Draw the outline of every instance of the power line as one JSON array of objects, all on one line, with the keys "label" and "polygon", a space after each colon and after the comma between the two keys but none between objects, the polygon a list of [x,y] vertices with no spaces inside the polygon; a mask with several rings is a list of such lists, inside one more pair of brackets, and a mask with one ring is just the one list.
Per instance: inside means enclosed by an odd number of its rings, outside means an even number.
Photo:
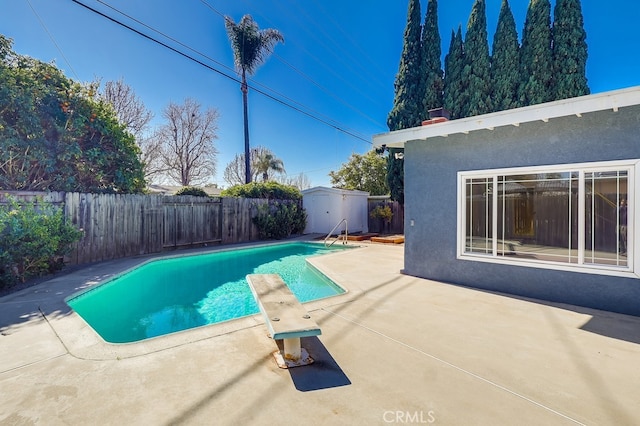
[{"label": "power line", "polygon": [[[198,51],[162,32],[125,13],[111,5],[102,0],[96,0],[100,3],[109,8],[117,13],[142,26],[146,28],[183,47],[187,49],[228,70],[234,73],[234,69]],[[132,28],[126,27],[130,30]]]},{"label": "power line", "polygon": [[[301,7],[300,2],[293,2],[293,7],[297,8],[299,12],[293,12],[297,15],[302,15],[306,18],[306,22],[311,23],[318,31],[311,31],[304,27],[305,30],[320,44],[325,46],[325,50],[331,54],[336,60],[342,63],[344,67],[360,75],[361,80],[366,81],[375,81],[382,89],[385,85],[377,78],[378,76],[369,72],[358,58],[353,57],[351,50],[344,47],[344,43],[338,43],[334,38],[331,31],[326,30],[326,25],[317,25],[317,21],[310,16],[307,11],[308,7]],[[344,34],[342,29],[330,16],[324,15]],[[353,68],[354,66],[368,73],[368,77],[364,77],[360,72]],[[325,41],[333,45],[332,47],[326,45]],[[324,11],[319,3],[319,10]],[[351,42],[352,45],[359,47],[355,43]],[[316,36],[319,32],[321,37]]]},{"label": "power line", "polygon": [[[380,105],[380,100],[370,96],[370,93],[363,89],[361,84],[354,84],[353,80],[345,78],[343,73],[336,72],[336,67],[328,66],[327,61],[322,60],[315,55],[303,44],[297,44],[294,39],[293,44],[297,45],[300,50],[337,79],[342,82],[356,92],[363,98],[365,98],[375,104]],[[317,44],[324,47],[325,51],[332,55],[338,62],[342,63],[344,67],[356,73],[348,61],[344,61],[344,57],[349,56],[349,53],[341,55],[336,54],[336,50],[343,50],[339,47],[333,48],[325,44],[323,39],[317,37],[316,32],[326,33],[322,27],[317,25],[318,31],[313,31],[308,28],[315,24],[315,20],[310,17],[303,9],[300,13],[296,12],[290,21],[300,23],[299,15],[304,14],[307,18],[306,25],[299,25],[299,28],[315,40]],[[376,78],[363,78],[359,72],[360,77],[360,81],[367,81],[376,80]],[[285,13],[291,13],[290,8],[280,8]],[[269,18],[262,15],[263,19],[269,22],[273,22]],[[333,41],[330,36],[326,36],[325,39]],[[352,64],[359,62],[351,60]],[[334,40],[333,44],[339,46]],[[375,122],[378,126],[382,123]]]},{"label": "power line", "polygon": [[39,15],[29,0],[26,1],[39,22],[51,40],[54,45],[61,55],[63,59],[68,66],[73,75],[79,80],[78,76],[70,63],[57,43],[55,39],[48,29],[44,22]]},{"label": "power line", "polygon": [[[344,30],[342,26],[337,23],[333,18],[332,14],[326,12],[323,6],[323,2],[318,2],[317,5],[321,11],[333,24],[340,32],[344,38],[348,40],[350,44],[354,46],[360,53],[361,57],[363,57],[373,66],[377,69],[377,73],[367,73],[370,77],[374,78],[381,88],[386,88],[385,84],[376,77],[385,73],[380,67],[379,63],[373,60],[369,55],[362,47],[349,33]],[[362,66],[362,70],[369,71],[366,67]],[[340,43],[333,42],[337,45]]]},{"label": "power line", "polygon": [[[305,109],[306,111],[297,110],[313,118],[354,137],[365,140],[369,143],[365,136],[361,135],[356,135],[353,130],[348,130],[337,121],[323,114],[313,110],[305,105],[249,77],[249,79],[253,84],[248,86],[257,92],[269,97],[270,96],[254,87],[256,85],[260,86],[276,95],[282,99],[274,99],[283,104],[282,98]],[[96,0],[116,12],[158,34],[166,38],[200,56],[222,67],[235,73],[235,70],[210,57],[199,51],[194,49],[187,45],[148,25],[125,13],[114,7],[102,0]],[[224,18],[223,14],[205,1],[200,0],[213,11],[220,16]],[[321,120],[319,116],[324,117]],[[378,123],[374,121],[375,124],[380,124]]]},{"label": "power line", "polygon": [[200,1],[215,13],[217,14],[224,19],[225,17],[226,16],[212,6],[206,1],[204,0],[200,0]]},{"label": "power line", "polygon": [[291,64],[286,61],[281,57],[274,53],[273,56],[277,58],[279,61],[288,66],[293,70],[309,81],[314,85],[324,92],[363,117],[367,119],[374,124],[381,125],[378,121],[364,113],[359,110],[344,100],[327,89],[323,86],[316,82],[310,77],[306,74]]},{"label": "power line", "polygon": [[[242,82],[234,75],[230,75],[186,53],[135,28],[86,4],[79,0],[70,0],[75,3],[100,16],[141,36],[146,39],[162,46],[185,58],[190,60],[218,74],[239,84]],[[355,138],[363,141],[372,145],[371,141],[348,130],[336,123],[332,123],[313,114],[289,103],[253,86],[249,86],[252,90],[270,99],[326,125]],[[163,34],[167,38],[205,57],[199,53],[183,44]],[[145,24],[140,24],[162,35],[162,33],[153,29]],[[101,3],[115,10],[117,10],[102,1],[98,0]],[[206,59],[216,62],[209,58]],[[129,18],[135,21],[135,19]]]},{"label": "power line", "polygon": [[[273,57],[300,75],[318,88],[344,105],[368,120],[372,123],[384,127],[380,122],[366,114],[350,104],[339,96],[335,94],[314,80],[309,76],[276,53],[273,53]],[[216,14],[224,19],[225,15],[217,9],[209,4],[206,0],[199,0]],[[351,82],[344,80],[341,75],[335,73],[334,69],[328,68],[331,73],[352,87]],[[324,62],[320,60],[309,52],[308,50],[304,49],[307,54],[317,62],[325,66]],[[360,93],[364,96],[375,102],[375,99],[370,98],[366,93]],[[264,17],[267,21],[271,22],[269,19]]]}]

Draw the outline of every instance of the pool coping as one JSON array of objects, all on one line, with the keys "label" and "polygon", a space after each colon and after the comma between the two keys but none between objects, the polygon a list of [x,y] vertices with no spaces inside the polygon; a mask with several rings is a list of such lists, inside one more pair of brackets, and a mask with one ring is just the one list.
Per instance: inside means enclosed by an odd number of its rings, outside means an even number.
[{"label": "pool coping", "polygon": [[[238,331],[244,329],[263,325],[264,321],[259,313],[214,324],[206,325],[130,343],[113,343],[105,341],[84,319],[67,305],[66,301],[114,279],[149,262],[164,259],[206,254],[215,252],[235,250],[243,248],[277,245],[295,242],[307,242],[319,244],[309,237],[273,242],[262,242],[184,250],[110,261],[91,266],[48,281],[42,290],[35,290],[34,295],[43,296],[41,300],[36,300],[39,309],[67,351],[76,358],[90,360],[103,360],[132,358],[185,345]],[[322,258],[328,258],[341,254],[337,252],[307,258],[309,263],[343,289],[345,293],[320,299],[302,304],[313,315],[315,311],[352,300],[360,294],[360,290],[350,288],[339,280],[330,270],[323,265]],[[110,273],[97,276],[86,273],[92,270],[92,266],[109,269]],[[45,298],[45,293],[56,293],[57,298]],[[366,245],[358,244],[353,249],[366,249]]]}]

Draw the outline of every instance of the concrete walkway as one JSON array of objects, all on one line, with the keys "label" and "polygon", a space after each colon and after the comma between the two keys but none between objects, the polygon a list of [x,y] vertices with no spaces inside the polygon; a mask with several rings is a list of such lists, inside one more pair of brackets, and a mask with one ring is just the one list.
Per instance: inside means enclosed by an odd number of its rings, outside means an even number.
[{"label": "concrete walkway", "polygon": [[305,305],[322,329],[322,336],[303,339],[303,345],[317,362],[311,366],[288,370],[279,369],[270,354],[276,349],[259,315],[128,345],[106,345],[64,302],[63,298],[146,259],[130,259],[97,264],[0,299],[0,424],[14,425],[128,425],[201,424],[240,425],[304,424],[313,425],[382,425],[386,424],[491,425],[519,424],[528,425],[631,425],[640,423],[640,318],[611,313],[510,297],[402,275],[403,247],[371,244],[359,249],[314,258],[313,264],[350,291],[346,294]]}]

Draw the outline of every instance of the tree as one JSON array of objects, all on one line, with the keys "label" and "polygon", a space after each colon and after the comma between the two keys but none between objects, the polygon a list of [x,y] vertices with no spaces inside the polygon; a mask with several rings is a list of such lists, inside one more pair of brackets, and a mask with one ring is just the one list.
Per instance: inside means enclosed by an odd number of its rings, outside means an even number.
[{"label": "tree", "polygon": [[421,27],[420,4],[419,0],[409,0],[407,24],[404,33],[404,39],[399,68],[394,85],[395,90],[393,107],[388,116],[387,121],[390,131],[419,126],[424,117],[422,104],[424,95],[423,80],[421,69]]},{"label": "tree", "polygon": [[136,95],[133,89],[125,83],[123,79],[115,81],[107,81],[104,86],[100,98],[112,106],[119,121],[134,137],[141,151],[140,158],[144,168],[145,181],[150,182],[154,180],[159,176],[164,174],[166,170],[161,160],[161,145],[157,142],[160,140],[147,133],[149,125],[154,116],[153,112],[147,109],[142,101]]},{"label": "tree", "polygon": [[166,123],[162,125],[156,136],[161,146],[161,159],[168,176],[176,182],[183,186],[189,186],[203,182],[215,174],[217,150],[213,142],[217,137],[217,122],[219,115],[216,109],[210,108],[203,112],[201,110],[201,105],[192,99],[186,98],[183,104],[179,105],[172,102],[164,109],[163,113]]},{"label": "tree", "polygon": [[274,29],[260,30],[257,24],[250,15],[244,15],[237,24],[229,17],[225,15],[225,26],[233,50],[235,67],[241,78],[241,89],[243,96],[243,105],[245,152],[245,183],[251,182],[251,167],[249,159],[250,155],[248,120],[248,86],[245,74],[253,75],[257,69],[273,51],[275,46],[279,42],[284,42],[284,38],[280,32]]},{"label": "tree", "polygon": [[190,186],[186,186],[179,189],[181,190],[176,191],[175,195],[179,196],[184,195],[196,196],[201,197],[209,197],[209,196],[205,190],[199,187]]},{"label": "tree", "polygon": [[[231,186],[244,184],[246,176],[245,158],[244,154],[236,154],[232,160],[228,163],[224,170],[223,174],[223,178],[225,182]],[[252,182],[256,180],[253,178]]]},{"label": "tree", "polygon": [[248,184],[244,184],[236,185],[222,191],[220,196],[227,197],[254,198],[259,198],[273,200],[286,200],[299,201],[303,199],[299,189],[291,186],[272,181],[269,181],[264,183],[252,182]]},{"label": "tree", "polygon": [[[223,178],[230,186],[243,184],[245,181],[246,173],[245,165],[246,163],[244,154],[237,154],[227,165],[223,173]],[[267,148],[263,146],[258,146],[250,150],[251,178],[252,181],[256,181],[261,175],[264,179],[263,171],[258,169],[258,163],[259,159],[270,155],[273,158],[275,158],[274,154]],[[282,173],[284,173],[284,167],[282,163]],[[266,178],[269,178],[268,173]],[[277,159],[275,160],[282,161]]]},{"label": "tree", "polygon": [[153,113],[147,109],[144,104],[136,95],[132,88],[125,83],[123,79],[115,81],[107,81],[101,94],[101,98],[112,106],[120,123],[134,136],[139,139],[148,126],[153,117]]},{"label": "tree", "polygon": [[467,117],[472,116],[480,115],[491,111],[491,90],[490,63],[487,34],[486,11],[485,0],[475,0],[468,23],[464,46],[464,57],[465,65],[462,77],[467,83],[467,93],[468,101],[463,109],[463,116]]},{"label": "tree", "polygon": [[272,172],[282,174],[286,173],[284,166],[283,161],[275,156],[273,153],[268,150],[264,150],[261,152],[256,152],[255,159],[254,157],[253,167],[256,171],[256,173],[261,174],[263,183],[269,181],[269,173]]},{"label": "tree", "polygon": [[520,59],[520,79],[518,92],[519,100],[519,106],[527,106],[547,102],[553,100],[552,85],[553,74],[551,20],[550,16],[551,8],[549,0],[531,0],[528,7],[524,28]]},{"label": "tree", "polygon": [[144,169],[144,174],[146,182],[155,182],[158,180],[162,180],[166,175],[168,169],[163,160],[163,149],[162,140],[157,134],[143,135],[137,139],[137,143],[141,151],[140,156]]},{"label": "tree", "polygon": [[385,159],[377,154],[375,150],[372,150],[363,155],[353,153],[347,163],[343,164],[339,170],[329,172],[331,183],[334,187],[344,189],[365,191],[370,193],[370,195],[385,195],[390,192],[386,184],[386,163]]},{"label": "tree", "polygon": [[461,31],[461,27],[459,26],[456,34],[452,30],[450,46],[448,53],[445,58],[444,98],[444,106],[450,113],[452,119],[462,118],[464,113],[464,107],[467,102],[467,96],[466,83],[463,79],[464,63],[464,48]]},{"label": "tree", "polygon": [[396,158],[396,154],[404,153],[404,149],[392,148],[389,151],[389,155],[386,160],[386,178],[385,182],[389,190],[391,199],[403,205],[404,205],[404,160]]},{"label": "tree", "polygon": [[503,0],[493,41],[493,53],[491,61],[491,75],[493,95],[493,111],[499,111],[511,109],[517,107],[517,95],[519,75],[519,44],[515,21],[509,5],[508,0]]},{"label": "tree", "polygon": [[[420,4],[419,0],[410,0],[408,5],[407,22],[404,33],[403,45],[398,72],[394,84],[394,105],[387,118],[387,125],[391,131],[419,126],[426,115],[424,103],[426,99],[427,70],[422,69],[422,33]],[[385,174],[380,189],[384,186],[386,194],[388,180],[396,183],[403,182],[404,163],[390,156],[387,161],[395,164],[386,168],[401,175],[400,180],[395,176],[390,177]],[[339,183],[342,178],[336,175]],[[398,192],[403,192],[403,188],[399,188]],[[434,35],[430,30],[430,36]]]},{"label": "tree", "polygon": [[277,181],[283,184],[295,187],[301,191],[306,189],[311,188],[311,182],[308,176],[304,173],[300,173],[293,176],[282,176],[276,179]]},{"label": "tree", "polygon": [[444,84],[441,57],[441,40],[438,27],[437,10],[437,0],[429,0],[424,25],[422,31],[422,55],[421,53],[422,64],[421,69],[425,80],[423,84],[424,92],[422,103],[423,120],[427,118],[427,112],[431,109],[438,108],[443,106],[443,90]]},{"label": "tree", "polygon": [[64,256],[70,253],[73,247],[73,243],[81,238],[82,232],[66,221],[62,209],[40,199],[35,202],[20,202],[8,196],[8,203],[0,206],[0,291],[5,287],[9,287],[17,281],[24,281],[32,277],[49,273],[62,268]]},{"label": "tree", "polygon": [[591,93],[587,84],[586,71],[587,52],[586,35],[581,8],[580,0],[557,0],[554,11],[553,38],[553,56],[554,82],[553,93],[556,100],[586,95]]},{"label": "tree", "polygon": [[144,175],[143,165],[140,160],[140,149],[135,143],[135,139],[118,121],[114,115],[110,106],[103,102],[96,102],[86,101],[77,103],[71,115],[76,114],[76,120],[84,124],[83,133],[79,138],[82,155],[74,161],[79,184],[78,190],[89,192],[113,192],[136,193],[143,191],[146,186]]},{"label": "tree", "polygon": [[252,219],[253,223],[257,226],[260,239],[273,238],[280,239],[295,233],[301,233],[305,230],[307,216],[305,211],[302,207],[302,195],[298,188],[272,181],[262,183],[252,182],[247,184],[237,185],[222,191],[221,196],[226,197],[236,197],[256,199],[268,199],[267,204],[257,204],[257,213]]},{"label": "tree", "polygon": [[141,192],[145,186],[143,171],[139,156],[140,152],[132,135],[119,123],[110,105],[95,97],[95,86],[80,84],[69,79],[53,65],[14,53],[11,49],[11,40],[0,36],[0,113],[0,188],[18,190],[38,190],[97,192]]}]

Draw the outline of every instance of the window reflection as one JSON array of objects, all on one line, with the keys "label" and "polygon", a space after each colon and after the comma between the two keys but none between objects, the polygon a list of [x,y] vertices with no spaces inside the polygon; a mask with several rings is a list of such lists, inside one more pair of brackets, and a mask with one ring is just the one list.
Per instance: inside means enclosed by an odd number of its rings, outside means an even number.
[{"label": "window reflection", "polygon": [[[465,179],[465,253],[482,254],[496,256],[575,264],[628,266],[627,253],[628,238],[627,215],[628,170],[599,170],[582,171],[583,181],[579,171],[500,175],[489,177]],[[494,213],[494,196],[497,208]]]},{"label": "window reflection", "polygon": [[471,179],[467,181],[467,185],[466,192],[467,196],[466,203],[466,243],[465,252],[482,253],[492,253],[492,225],[493,221],[492,202],[491,196],[493,192],[493,181],[490,177],[480,179]]},{"label": "window reflection", "polygon": [[594,172],[585,174],[585,192],[586,196],[585,209],[585,263],[627,266],[627,171],[611,171],[609,172]]},{"label": "window reflection", "polygon": [[497,254],[532,258],[543,260],[565,262],[577,262],[577,188],[578,176],[577,172],[567,172],[565,173],[551,173],[499,176],[498,204],[500,211],[498,221],[501,225],[498,232],[499,244],[503,243],[504,249]]}]

